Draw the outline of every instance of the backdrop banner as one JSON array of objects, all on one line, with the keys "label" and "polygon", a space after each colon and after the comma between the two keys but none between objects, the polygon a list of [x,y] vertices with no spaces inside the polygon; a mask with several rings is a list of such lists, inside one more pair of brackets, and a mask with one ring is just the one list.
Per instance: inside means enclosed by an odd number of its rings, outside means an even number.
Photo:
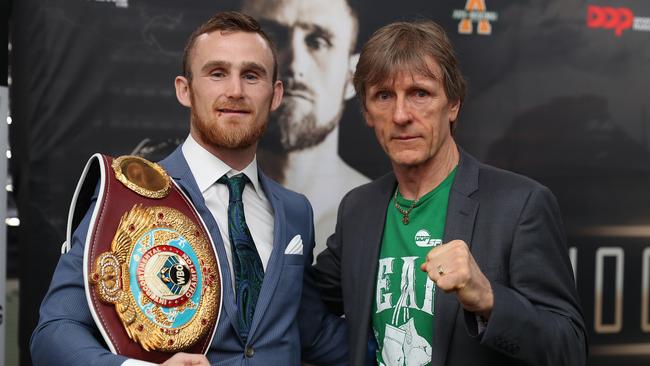
[{"label": "backdrop banner", "polygon": [[[154,160],[162,158],[186,138],[190,113],[176,101],[172,80],[180,73],[184,43],[192,31],[217,10],[242,9],[259,19],[278,45],[281,71],[288,92],[282,108],[273,115],[258,155],[261,167],[286,187],[305,193],[314,205],[318,252],[324,248],[326,237],[332,233],[338,202],[347,190],[386,173],[391,167],[364,120],[348,79],[361,45],[375,29],[393,20],[432,18],[446,29],[455,47],[469,86],[455,134],[458,143],[480,160],[536,179],[554,191],[561,207],[590,343],[589,365],[636,365],[650,363],[650,134],[650,2],[626,0],[478,0],[416,1],[358,0],[317,2],[300,13],[303,21],[319,25],[299,39],[278,20],[308,2],[256,0],[225,1],[127,0],[23,0],[13,3],[12,25],[11,143],[14,157],[11,169],[21,222],[21,354],[24,364],[29,365],[28,342],[63,243],[67,208],[84,163],[94,151],[116,156],[133,152]],[[301,93],[309,97],[309,104],[296,97]]]}]

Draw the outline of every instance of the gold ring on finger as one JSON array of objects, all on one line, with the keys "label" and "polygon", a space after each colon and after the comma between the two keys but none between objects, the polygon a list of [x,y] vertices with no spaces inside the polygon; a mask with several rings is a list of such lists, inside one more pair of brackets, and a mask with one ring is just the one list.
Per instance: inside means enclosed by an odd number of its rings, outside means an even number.
[{"label": "gold ring on finger", "polygon": [[440,276],[443,276],[445,273],[443,266],[441,264],[437,266],[437,271]]}]

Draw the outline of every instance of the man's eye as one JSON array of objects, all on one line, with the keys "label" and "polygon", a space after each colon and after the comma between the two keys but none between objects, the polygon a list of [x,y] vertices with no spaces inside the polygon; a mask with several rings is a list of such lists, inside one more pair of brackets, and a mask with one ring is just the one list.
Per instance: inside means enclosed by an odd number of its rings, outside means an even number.
[{"label": "man's eye", "polygon": [[225,77],[225,73],[221,71],[214,71],[210,73],[210,75],[212,78],[216,78],[220,79],[224,77]]},{"label": "man's eye", "polygon": [[415,94],[416,97],[421,98],[427,97],[430,94],[427,91],[423,90],[416,90],[414,94]]},{"label": "man's eye", "polygon": [[385,91],[379,91],[381,92],[377,92],[376,97],[379,100],[388,100],[390,97],[390,93]]},{"label": "man's eye", "polygon": [[257,81],[259,78],[257,74],[253,73],[247,73],[243,75],[243,78],[248,81]]},{"label": "man's eye", "polygon": [[310,49],[317,50],[319,50],[325,48],[330,48],[331,46],[331,42],[326,38],[322,36],[318,35],[314,35],[312,34],[307,37],[305,41],[307,45]]}]

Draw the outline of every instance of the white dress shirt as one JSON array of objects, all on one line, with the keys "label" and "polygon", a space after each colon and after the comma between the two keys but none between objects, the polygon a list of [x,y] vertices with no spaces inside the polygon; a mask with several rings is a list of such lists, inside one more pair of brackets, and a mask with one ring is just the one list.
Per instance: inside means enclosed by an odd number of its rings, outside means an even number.
[{"label": "white dress shirt", "polygon": [[[225,248],[231,275],[231,284],[234,289],[234,274],[232,270],[232,251],[229,238],[228,227],[228,214],[229,192],[225,184],[217,183],[218,179],[224,175],[231,177],[242,172],[248,177],[251,183],[245,186],[242,197],[245,218],[261,260],[265,272],[273,247],[274,212],[259,182],[256,158],[246,167],[241,171],[234,170],[202,147],[190,135],[183,144],[182,151],[198,186],[205,200],[206,205],[217,223]],[[122,363],[122,366],[138,366],[155,365],[151,363],[133,359],[129,359]]]},{"label": "white dress shirt", "polygon": [[[217,183],[218,179],[224,175],[230,177],[243,172],[249,179],[252,184],[246,184],[242,197],[245,218],[265,270],[273,247],[273,233],[274,219],[273,210],[261,187],[258,177],[257,162],[255,158],[250,164],[241,171],[234,170],[202,147],[189,135],[182,147],[182,151],[199,188],[205,200],[206,205],[216,220],[224,244],[229,266],[232,270],[232,255],[228,229],[228,214],[229,192],[225,184]],[[234,285],[234,275],[231,277]]]}]

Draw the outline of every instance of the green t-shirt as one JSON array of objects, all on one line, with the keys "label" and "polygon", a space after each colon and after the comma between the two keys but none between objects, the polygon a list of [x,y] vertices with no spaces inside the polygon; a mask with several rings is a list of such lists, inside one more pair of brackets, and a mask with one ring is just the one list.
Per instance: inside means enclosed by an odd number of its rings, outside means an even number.
[{"label": "green t-shirt", "polygon": [[[403,214],[395,208],[392,199],[386,214],[386,221],[381,246],[373,306],[372,319],[373,330],[378,346],[376,357],[379,365],[413,365],[422,366],[431,363],[434,317],[434,303],[435,285],[420,268],[428,253],[433,247],[442,243],[449,195],[456,169],[454,169],[444,181],[432,191],[421,197],[409,214],[410,222],[406,225],[402,223]],[[399,205],[405,210],[414,202],[404,199],[398,192],[396,198]]]}]

